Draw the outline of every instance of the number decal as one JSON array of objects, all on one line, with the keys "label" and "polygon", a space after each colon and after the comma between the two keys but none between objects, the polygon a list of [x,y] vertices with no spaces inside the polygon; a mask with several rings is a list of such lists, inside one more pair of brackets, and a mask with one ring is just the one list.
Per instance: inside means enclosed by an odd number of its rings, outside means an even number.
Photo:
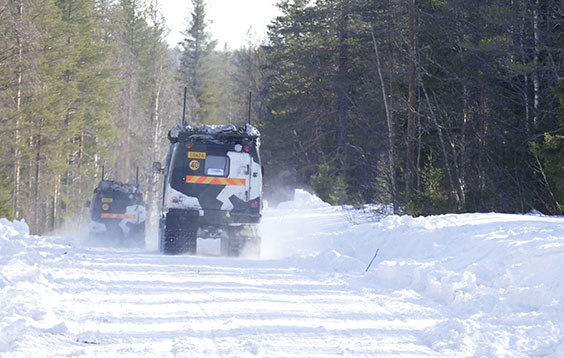
[{"label": "number decal", "polygon": [[198,170],[200,167],[200,162],[197,160],[192,160],[189,164],[190,169],[194,171]]}]

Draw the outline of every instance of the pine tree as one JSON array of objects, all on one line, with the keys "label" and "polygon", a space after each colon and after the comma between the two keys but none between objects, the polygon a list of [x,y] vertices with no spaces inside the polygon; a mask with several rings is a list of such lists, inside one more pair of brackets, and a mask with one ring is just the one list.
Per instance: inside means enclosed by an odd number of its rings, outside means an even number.
[{"label": "pine tree", "polygon": [[275,175],[278,170],[282,171],[295,169],[298,176],[298,182],[308,182],[310,176],[316,174],[318,166],[328,161],[334,161],[337,146],[335,102],[336,92],[333,83],[336,73],[338,39],[335,35],[332,19],[324,16],[323,9],[307,5],[305,1],[283,1],[278,5],[284,14],[277,18],[272,25],[269,32],[270,42],[267,47],[268,65],[275,75],[269,81],[271,86],[269,96],[272,114],[265,119],[262,127],[265,136],[272,138],[265,144],[264,151],[267,172]]},{"label": "pine tree", "polygon": [[191,113],[193,123],[198,122],[211,124],[220,122],[218,117],[217,119],[218,84],[213,74],[213,58],[216,41],[212,40],[208,30],[208,23],[206,17],[206,5],[205,0],[192,0],[192,10],[188,28],[183,32],[184,38],[180,44],[181,48],[181,66],[179,71],[181,82],[187,86],[195,100],[195,107]]},{"label": "pine tree", "polygon": [[249,94],[251,94],[251,119],[252,123],[261,126],[268,111],[268,106],[266,98],[268,87],[268,78],[272,73],[267,67],[267,58],[265,48],[256,43],[249,41],[246,46],[234,51],[231,60],[233,71],[232,76],[230,80],[233,84],[233,88],[230,89],[232,93],[232,103],[233,113],[231,114],[232,122],[242,125],[248,120],[249,112]]},{"label": "pine tree", "polygon": [[20,146],[21,136],[21,91],[23,76],[23,40],[24,36],[23,7],[23,1],[15,2],[6,0],[0,2],[0,51],[0,152],[1,164],[4,169],[0,175],[0,217],[20,217],[21,199],[21,150]]},{"label": "pine tree", "polygon": [[114,35],[116,50],[113,59],[118,69],[118,74],[121,84],[121,94],[118,99],[117,111],[114,115],[112,120],[119,129],[118,141],[109,147],[111,157],[107,166],[109,177],[122,182],[130,182],[134,180],[137,166],[135,159],[135,151],[140,138],[147,127],[142,125],[147,121],[148,96],[143,88],[142,79],[143,66],[150,52],[150,48],[147,43],[147,39],[150,33],[150,28],[147,22],[147,10],[144,3],[139,0],[121,0],[115,8],[111,18],[115,21]]},{"label": "pine tree", "polygon": [[[110,139],[111,126],[107,121],[110,112],[113,108],[113,99],[115,95],[115,85],[109,80],[113,72],[109,63],[110,48],[104,41],[101,18],[98,13],[95,1],[90,0],[59,1],[58,5],[63,15],[65,44],[63,48],[65,58],[69,61],[63,64],[61,89],[58,93],[63,94],[65,107],[62,112],[64,133],[59,138],[67,138],[61,154],[66,158],[66,167],[61,179],[62,185],[59,191],[55,191],[53,209],[57,221],[59,217],[69,219],[69,224],[75,224],[75,215],[84,211],[84,202],[91,192],[92,184],[89,179],[97,172],[96,156],[100,151],[106,139]],[[56,206],[61,206],[61,215],[57,214]],[[79,219],[76,224],[80,225]]]},{"label": "pine tree", "polygon": [[92,158],[101,151],[99,142],[95,137],[104,127],[112,93],[106,49],[102,39],[98,14],[95,2],[90,0],[62,1],[43,0],[32,2],[22,1],[10,2],[10,11],[5,13],[8,27],[4,34],[9,55],[0,67],[6,70],[5,85],[0,88],[2,128],[7,140],[2,159],[7,168],[14,169],[4,179],[12,188],[14,212],[9,215],[25,218],[30,225],[31,230],[38,233],[50,230],[61,223],[65,217],[71,217],[83,207],[85,178],[90,176]]},{"label": "pine tree", "polygon": [[370,200],[374,189],[372,183],[378,167],[379,151],[385,150],[386,139],[380,137],[385,125],[382,97],[375,89],[380,89],[378,76],[375,70],[370,21],[366,14],[372,14],[374,6],[365,2],[348,0],[343,2],[319,1],[314,4],[300,1],[284,1],[279,5],[283,13],[270,27],[270,43],[267,47],[269,66],[275,74],[271,79],[268,100],[272,114],[266,118],[263,128],[266,134],[274,137],[273,142],[265,145],[267,163],[273,160],[273,167],[282,169],[295,168],[299,176],[298,181],[309,185],[309,178],[315,175],[317,184],[325,181],[318,176],[338,177],[348,187],[345,191],[339,190],[340,202]]},{"label": "pine tree", "polygon": [[[53,146],[43,137],[54,132],[52,128],[46,129],[45,134],[40,132],[56,113],[56,109],[50,106],[49,91],[53,89],[47,78],[48,74],[46,63],[49,62],[49,56],[58,51],[61,40],[61,30],[60,13],[51,0],[36,2],[13,1],[6,14],[10,17],[7,25],[13,28],[5,33],[8,37],[9,55],[5,64],[11,73],[7,77],[6,87],[2,86],[2,96],[8,101],[2,101],[1,115],[6,120],[2,123],[8,146],[6,159],[7,168],[13,168],[14,175],[7,178],[13,186],[13,215],[27,220],[32,230],[36,232],[46,227],[50,217],[46,215],[48,204],[38,203],[39,198],[43,199],[49,187],[50,177],[44,178],[45,158],[43,149],[51,150]],[[38,229],[38,219],[42,214],[49,219],[41,221],[42,227]]]}]

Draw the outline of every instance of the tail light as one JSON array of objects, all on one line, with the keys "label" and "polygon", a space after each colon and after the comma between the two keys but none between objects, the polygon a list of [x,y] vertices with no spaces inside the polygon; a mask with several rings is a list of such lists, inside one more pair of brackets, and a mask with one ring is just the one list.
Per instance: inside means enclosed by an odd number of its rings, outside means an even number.
[{"label": "tail light", "polygon": [[252,146],[248,144],[244,146],[243,150],[248,153],[251,151],[252,147]]}]

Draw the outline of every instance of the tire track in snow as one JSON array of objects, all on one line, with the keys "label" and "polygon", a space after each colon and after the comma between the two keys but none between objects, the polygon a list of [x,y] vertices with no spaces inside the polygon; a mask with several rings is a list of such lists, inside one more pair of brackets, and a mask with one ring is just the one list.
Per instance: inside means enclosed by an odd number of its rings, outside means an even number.
[{"label": "tire track in snow", "polygon": [[[440,356],[418,340],[424,330],[436,323],[438,314],[399,297],[368,295],[349,286],[350,278],[323,272],[313,272],[285,266],[286,262],[220,258],[216,257],[166,256],[151,252],[99,248],[82,250],[67,256],[64,264],[46,259],[41,269],[48,272],[53,305],[51,309],[68,329],[54,337],[42,336],[27,336],[21,344],[21,352],[34,352],[41,344],[46,357],[76,356],[101,357],[113,356],[128,357],[344,357],[392,357],[402,356],[419,357]],[[412,310],[410,314],[401,315],[404,309]]]}]

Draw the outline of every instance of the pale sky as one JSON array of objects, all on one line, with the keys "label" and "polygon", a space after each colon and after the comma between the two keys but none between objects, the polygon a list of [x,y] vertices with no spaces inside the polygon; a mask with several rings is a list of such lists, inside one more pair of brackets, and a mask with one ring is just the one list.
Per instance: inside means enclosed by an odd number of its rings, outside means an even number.
[{"label": "pale sky", "polygon": [[[280,13],[275,5],[278,0],[206,0],[207,20],[212,22],[209,30],[213,39],[218,40],[217,49],[222,49],[226,43],[231,49],[237,49],[248,43],[246,33],[252,26],[253,37],[266,38],[267,25]],[[191,15],[191,0],[161,0],[161,6],[170,32],[167,38],[168,43],[173,47],[183,38],[180,32],[187,28]]]}]

